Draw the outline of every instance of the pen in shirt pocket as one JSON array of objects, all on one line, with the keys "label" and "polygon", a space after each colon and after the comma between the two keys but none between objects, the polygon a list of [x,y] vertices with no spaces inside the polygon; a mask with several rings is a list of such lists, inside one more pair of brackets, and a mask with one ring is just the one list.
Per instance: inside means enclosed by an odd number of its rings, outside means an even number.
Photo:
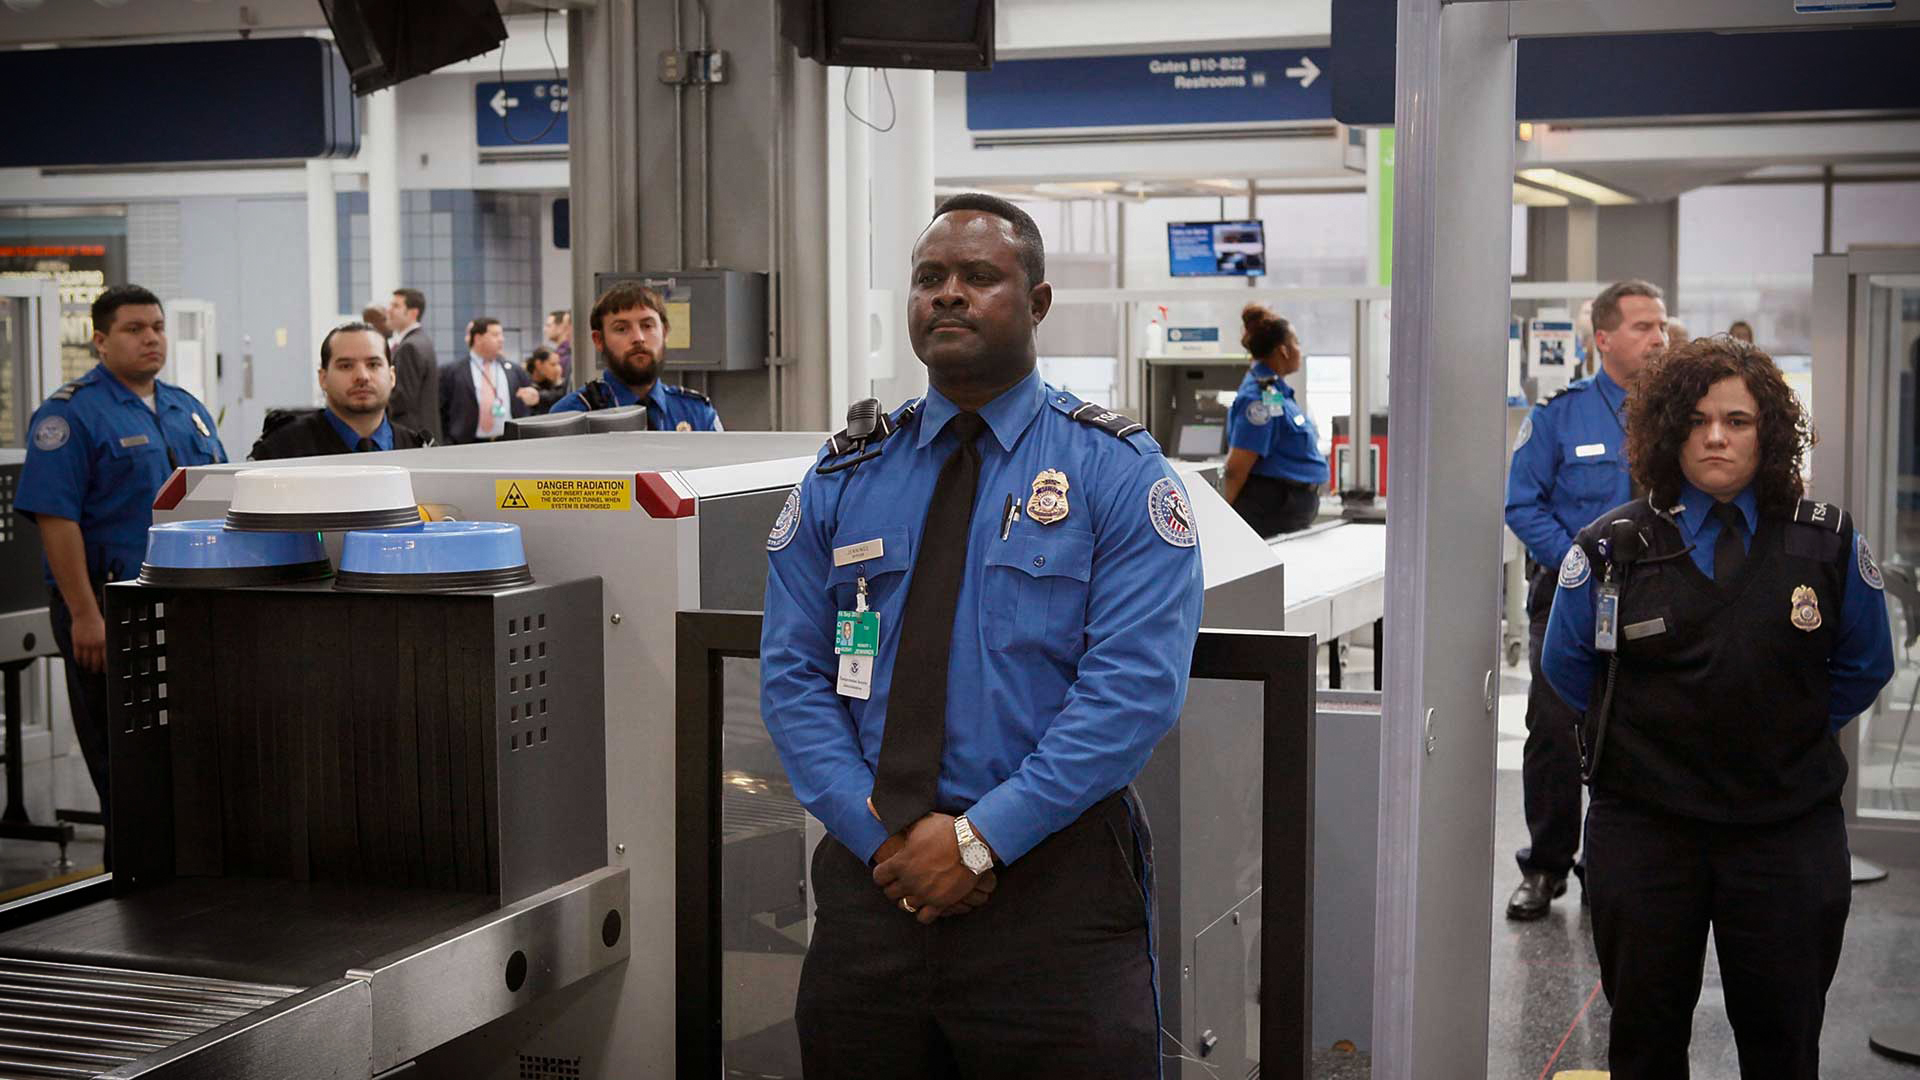
[{"label": "pen in shirt pocket", "polygon": [[1004,507],[1002,526],[1000,532],[1000,540],[1004,543],[1009,537],[1011,528],[1013,524],[1020,516],[1019,502],[1016,494],[1008,493]]}]

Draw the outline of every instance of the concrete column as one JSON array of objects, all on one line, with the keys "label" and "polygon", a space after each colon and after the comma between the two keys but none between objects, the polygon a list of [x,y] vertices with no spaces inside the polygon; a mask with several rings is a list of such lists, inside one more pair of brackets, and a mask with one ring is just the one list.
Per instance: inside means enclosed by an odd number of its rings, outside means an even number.
[{"label": "concrete column", "polygon": [[870,134],[871,176],[883,179],[871,184],[872,260],[869,323],[880,331],[870,344],[873,393],[887,409],[926,391],[926,371],[913,354],[907,332],[906,307],[910,279],[912,246],[929,221],[934,203],[934,75],[928,71],[891,70],[885,74],[893,95],[894,111],[889,114],[885,104],[875,105],[884,114],[875,121],[885,126],[885,115],[895,119],[890,131]]},{"label": "concrete column", "polygon": [[370,285],[374,296],[383,297],[408,284],[402,280],[400,195],[398,161],[398,116],[396,90],[388,89],[366,97],[368,127],[366,134],[370,267]]},{"label": "concrete column", "polygon": [[829,427],[834,427],[852,402],[873,396],[869,362],[872,336],[868,314],[872,272],[872,222],[869,129],[850,114],[871,115],[870,70],[833,68],[828,71],[828,81],[843,86],[841,100],[828,99],[828,275],[832,291],[829,298]]},{"label": "concrete column", "polygon": [[1378,882],[1377,889],[1373,1073],[1380,1080],[1486,1073],[1491,859],[1503,473],[1505,328],[1508,322],[1515,51],[1508,34],[1508,4],[1399,0],[1398,13],[1391,433]]},{"label": "concrete column", "polygon": [[[339,292],[339,273],[337,227],[337,204],[332,163],[324,160],[309,160],[306,164],[307,245],[309,269],[309,334],[314,348],[345,310]],[[361,301],[356,300],[352,308],[357,312]]]}]

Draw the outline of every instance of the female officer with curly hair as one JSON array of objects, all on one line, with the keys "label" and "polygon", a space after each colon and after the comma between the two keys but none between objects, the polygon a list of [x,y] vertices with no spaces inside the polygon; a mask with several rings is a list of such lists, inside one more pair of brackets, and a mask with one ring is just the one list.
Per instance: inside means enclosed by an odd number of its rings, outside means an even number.
[{"label": "female officer with curly hair", "polygon": [[1613,1008],[1609,1057],[1615,1079],[1686,1077],[1691,1021],[1711,930],[1744,1077],[1816,1078],[1826,990],[1837,967],[1850,900],[1849,859],[1840,792],[1848,771],[1836,733],[1874,700],[1893,672],[1892,650],[1881,578],[1867,543],[1840,508],[1802,499],[1801,463],[1814,438],[1806,416],[1771,359],[1751,345],[1719,336],[1676,347],[1643,370],[1628,399],[1628,452],[1633,479],[1649,496],[1608,512],[1580,533],[1561,567],[1541,663],[1550,684],[1583,718],[1578,734],[1592,798],[1587,824],[1588,886],[1602,982]]}]

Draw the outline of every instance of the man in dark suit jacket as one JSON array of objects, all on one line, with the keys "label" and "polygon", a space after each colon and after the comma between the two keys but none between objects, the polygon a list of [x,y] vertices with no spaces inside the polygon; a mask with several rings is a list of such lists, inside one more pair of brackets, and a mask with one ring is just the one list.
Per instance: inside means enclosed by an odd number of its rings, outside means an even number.
[{"label": "man in dark suit jacket", "polygon": [[446,442],[457,444],[495,440],[503,434],[507,418],[528,416],[540,397],[523,368],[503,362],[504,332],[498,319],[480,315],[469,324],[467,335],[469,353],[465,360],[442,366],[439,385],[441,429]]},{"label": "man in dark suit jacket", "polygon": [[439,410],[439,365],[431,337],[420,324],[426,302],[423,293],[417,289],[403,288],[394,292],[388,309],[395,383],[391,409],[395,423],[432,435],[437,440],[442,440]]},{"label": "man in dark suit jacket", "polygon": [[352,322],[333,329],[321,343],[319,382],[328,406],[318,410],[270,410],[262,434],[249,456],[252,461],[433,446],[433,436],[390,421],[387,411],[396,381],[386,338],[366,323]]}]

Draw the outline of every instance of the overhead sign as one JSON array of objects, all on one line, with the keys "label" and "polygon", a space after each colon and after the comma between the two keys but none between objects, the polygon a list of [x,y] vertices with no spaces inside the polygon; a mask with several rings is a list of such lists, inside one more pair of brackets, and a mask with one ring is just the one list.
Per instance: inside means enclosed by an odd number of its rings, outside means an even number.
[{"label": "overhead sign", "polygon": [[1796,14],[1807,15],[1890,11],[1895,9],[1895,0],[1796,0],[1794,7]]},{"label": "overhead sign", "polygon": [[566,79],[484,81],[476,83],[476,143],[483,148],[526,146],[565,146],[568,142],[568,84]]},{"label": "overhead sign", "polygon": [[1151,54],[1002,61],[989,71],[966,74],[967,127],[976,131],[1133,126],[1269,123],[1326,120],[1333,116],[1330,80],[1324,76],[1330,62],[1330,49],[1309,48]]}]

